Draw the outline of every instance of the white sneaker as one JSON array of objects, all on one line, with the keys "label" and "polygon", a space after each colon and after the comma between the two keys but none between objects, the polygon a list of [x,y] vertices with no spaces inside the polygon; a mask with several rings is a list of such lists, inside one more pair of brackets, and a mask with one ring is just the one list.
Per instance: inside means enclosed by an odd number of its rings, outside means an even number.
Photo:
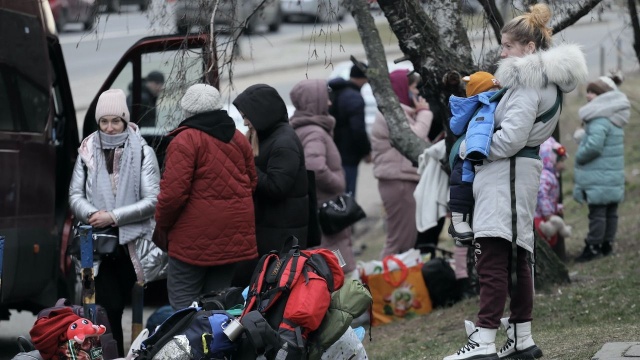
[{"label": "white sneaker", "polygon": [[457,351],[455,354],[446,357],[442,360],[498,360],[499,358],[496,351],[495,344],[496,329],[476,328],[472,321],[465,320],[465,327],[468,338],[468,343]]}]

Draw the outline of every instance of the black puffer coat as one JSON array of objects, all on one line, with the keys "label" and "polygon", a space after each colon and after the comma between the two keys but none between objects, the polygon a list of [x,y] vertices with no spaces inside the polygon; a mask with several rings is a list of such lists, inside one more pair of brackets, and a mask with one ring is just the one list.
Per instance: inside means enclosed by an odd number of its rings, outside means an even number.
[{"label": "black puffer coat", "polygon": [[272,250],[280,250],[289,234],[299,238],[302,249],[306,246],[309,216],[308,184],[303,147],[298,137],[288,121],[286,105],[275,89],[265,84],[256,84],[248,88],[237,97],[233,103],[239,111],[245,115],[257,132],[259,143],[259,155],[255,158],[258,177],[258,184],[254,196],[254,202],[256,218],[256,235],[258,246],[258,252],[262,255]]}]

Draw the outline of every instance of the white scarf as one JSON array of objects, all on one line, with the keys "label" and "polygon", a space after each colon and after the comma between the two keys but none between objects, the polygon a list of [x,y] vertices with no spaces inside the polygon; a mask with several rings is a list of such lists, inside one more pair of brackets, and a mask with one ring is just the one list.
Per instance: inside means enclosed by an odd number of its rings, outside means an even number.
[{"label": "white scarf", "polygon": [[579,109],[579,116],[585,123],[593,119],[603,117],[608,119],[614,124],[619,127],[623,127],[628,123],[630,116],[630,102],[625,94],[616,90],[609,91],[595,97],[595,98]]},{"label": "white scarf", "polygon": [[[93,205],[99,209],[108,211],[135,203],[140,200],[140,191],[142,160],[142,143],[140,138],[133,128],[127,126],[126,131],[120,134],[109,135],[99,131],[94,132],[94,176],[92,185]],[[119,244],[125,244],[145,235],[150,236],[151,229],[147,218],[143,221],[127,224],[119,225]],[[115,149],[112,174],[108,174],[104,153],[104,149]]]}]

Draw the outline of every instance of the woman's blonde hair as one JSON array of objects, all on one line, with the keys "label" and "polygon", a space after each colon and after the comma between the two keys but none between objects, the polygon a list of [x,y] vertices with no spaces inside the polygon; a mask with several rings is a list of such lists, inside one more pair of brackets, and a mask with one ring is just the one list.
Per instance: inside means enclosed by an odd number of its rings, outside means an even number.
[{"label": "woman's blonde hair", "polygon": [[258,157],[259,155],[259,143],[257,134],[255,130],[256,129],[250,128],[245,135],[249,141],[252,148],[253,153],[254,157]]},{"label": "woman's blonde hair", "polygon": [[537,49],[547,50],[550,47],[552,39],[553,29],[547,25],[551,17],[551,12],[547,4],[540,3],[534,5],[529,8],[529,12],[514,18],[504,25],[501,32],[503,34],[507,34],[515,41],[523,45],[533,41]]}]

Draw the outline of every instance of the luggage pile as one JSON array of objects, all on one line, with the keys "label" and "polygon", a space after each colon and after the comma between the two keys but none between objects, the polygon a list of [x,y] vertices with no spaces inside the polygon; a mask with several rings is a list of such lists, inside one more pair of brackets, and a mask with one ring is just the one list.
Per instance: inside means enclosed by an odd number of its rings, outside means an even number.
[{"label": "luggage pile", "polygon": [[[138,360],[185,359],[225,359],[242,360],[265,359],[292,360],[323,359],[323,354],[328,353],[332,345],[352,349],[357,359],[367,359],[359,339],[350,327],[351,321],[362,314],[370,307],[372,299],[368,290],[357,280],[344,281],[344,274],[334,253],[326,249],[300,250],[296,238],[290,238],[290,250],[279,253],[274,251],[262,257],[252,276],[251,283],[247,290],[246,301],[238,296],[240,289],[234,288],[199,299],[195,307],[180,310],[165,320],[149,338],[143,341],[137,356]],[[241,314],[235,315],[240,301],[245,304]]]},{"label": "luggage pile", "polygon": [[[370,292],[358,280],[346,280],[336,255],[328,249],[300,250],[296,239],[291,237],[289,250],[281,252],[273,251],[261,258],[253,274],[250,286],[246,289],[232,288],[206,295],[196,300],[192,306],[172,313],[153,330],[144,330],[139,338],[134,341],[128,359],[149,360],[189,359],[273,360],[367,359],[361,340],[365,330],[350,328],[351,322],[371,308],[372,300]],[[82,306],[71,307],[62,299],[57,306],[42,312],[43,319],[58,319],[55,332],[36,323],[31,335],[37,348],[42,354],[43,344],[38,334],[47,334],[47,340],[60,346],[58,340],[74,345],[66,336],[72,322],[80,319]],[[86,350],[94,351],[86,358],[103,360],[101,347],[109,343],[108,324],[78,343],[92,346]],[[74,359],[72,351],[65,354],[56,354],[59,359]],[[103,310],[98,306],[97,316],[100,324]],[[44,350],[43,358],[48,359],[55,355]]]}]

